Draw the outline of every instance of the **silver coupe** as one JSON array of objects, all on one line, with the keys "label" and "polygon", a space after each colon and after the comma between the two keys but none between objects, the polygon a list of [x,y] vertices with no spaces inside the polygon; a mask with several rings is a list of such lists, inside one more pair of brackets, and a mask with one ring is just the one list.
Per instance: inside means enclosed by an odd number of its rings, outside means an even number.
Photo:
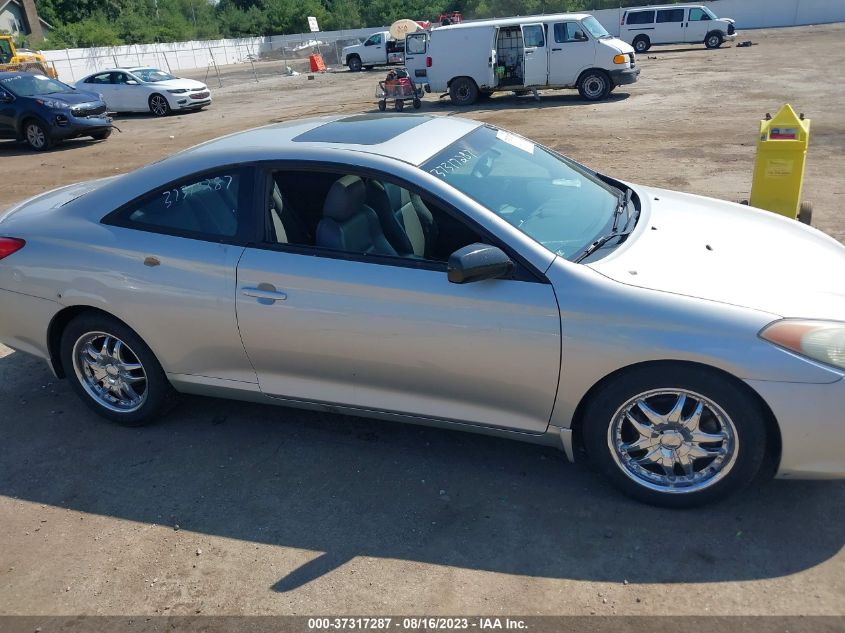
[{"label": "silver coupe", "polygon": [[840,478],[845,469],[845,246],[816,230],[774,214],[722,201],[629,184],[591,170],[523,137],[485,124],[453,117],[356,115],[293,121],[223,137],[125,175],[65,187],[27,200],[0,215],[0,340],[18,350],[44,358],[93,410],[122,425],[153,422],[173,405],[178,393],[205,394],[470,430],[561,447],[569,459],[583,452],[621,490],[645,502],[677,507],[713,501],[766,473],[789,478]]}]

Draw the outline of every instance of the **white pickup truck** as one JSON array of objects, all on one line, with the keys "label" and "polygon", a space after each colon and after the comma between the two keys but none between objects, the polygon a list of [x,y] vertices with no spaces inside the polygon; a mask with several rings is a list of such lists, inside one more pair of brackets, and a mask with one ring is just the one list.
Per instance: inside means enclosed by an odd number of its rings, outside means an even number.
[{"label": "white pickup truck", "polygon": [[343,48],[341,58],[350,71],[357,72],[364,68],[369,69],[375,66],[394,65],[400,65],[404,63],[404,56],[405,42],[391,38],[389,31],[381,31],[373,34],[361,43]]}]

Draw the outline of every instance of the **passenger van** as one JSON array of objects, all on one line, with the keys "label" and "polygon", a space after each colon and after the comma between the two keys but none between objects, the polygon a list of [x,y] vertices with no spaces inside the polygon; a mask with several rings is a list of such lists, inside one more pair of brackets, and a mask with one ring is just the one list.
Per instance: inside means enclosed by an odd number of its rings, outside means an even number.
[{"label": "passenger van", "polygon": [[632,45],[637,53],[643,53],[655,44],[704,43],[707,48],[719,48],[725,40],[734,40],[736,36],[734,19],[719,18],[707,7],[700,5],[663,5],[660,6],[631,8],[625,11],[622,18],[620,28],[620,38]]},{"label": "passenger van", "polygon": [[609,34],[595,18],[588,14],[554,14],[548,15],[485,20],[440,27],[406,35],[405,63],[413,80],[434,92],[448,92],[454,105],[470,105],[480,97],[498,91],[522,92],[540,89],[577,88],[584,99],[594,101],[606,98],[617,85],[636,83],[640,70],[636,65],[634,52],[631,46]]}]

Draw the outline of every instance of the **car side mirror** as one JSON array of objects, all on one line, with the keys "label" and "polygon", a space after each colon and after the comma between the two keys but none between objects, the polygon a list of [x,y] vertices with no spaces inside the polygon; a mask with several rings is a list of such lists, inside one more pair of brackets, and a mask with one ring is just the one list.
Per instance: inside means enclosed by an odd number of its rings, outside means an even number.
[{"label": "car side mirror", "polygon": [[125,82],[127,86],[128,85],[138,85],[138,82],[130,79]]},{"label": "car side mirror", "polygon": [[7,93],[0,93],[0,103],[10,103],[13,101],[13,97]]},{"label": "car side mirror", "polygon": [[513,271],[514,265],[510,258],[500,248],[481,243],[473,243],[456,251],[449,256],[447,272],[449,282],[458,284],[469,283],[489,279],[501,278]]},{"label": "car side mirror", "polygon": [[576,41],[587,41],[588,39],[586,35],[581,31],[577,31],[574,36]]}]

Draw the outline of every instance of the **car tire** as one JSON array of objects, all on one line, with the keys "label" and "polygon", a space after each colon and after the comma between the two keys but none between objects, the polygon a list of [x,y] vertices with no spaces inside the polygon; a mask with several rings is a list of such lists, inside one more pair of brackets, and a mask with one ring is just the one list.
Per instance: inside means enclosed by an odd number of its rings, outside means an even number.
[{"label": "car tire", "polygon": [[422,105],[422,103],[420,99],[416,97],[413,101],[413,108],[416,109],[420,109]]},{"label": "car tire", "polygon": [[356,55],[352,55],[347,60],[347,66],[351,72],[360,72],[362,69],[362,65],[360,57]]},{"label": "car tire", "polygon": [[650,49],[651,45],[650,39],[644,35],[638,35],[633,41],[632,45],[636,53],[640,54],[644,53]]},{"label": "car tire", "polygon": [[384,112],[386,109],[386,105],[387,105],[385,100],[379,100],[378,103],[378,107],[379,111]]},{"label": "car tire", "polygon": [[719,48],[722,44],[724,40],[721,34],[717,32],[711,32],[706,36],[705,40],[705,44],[706,48],[710,49],[714,49]]},{"label": "car tire", "polygon": [[579,79],[577,85],[579,93],[584,100],[591,101],[599,101],[607,98],[611,89],[612,83],[607,73],[599,69],[592,69],[584,72]]},{"label": "car tire", "polygon": [[459,106],[465,106],[474,104],[478,98],[479,90],[474,80],[468,77],[458,77],[453,79],[449,87],[449,92],[450,98],[453,104]]},{"label": "car tire", "polygon": [[150,111],[154,116],[161,117],[168,116],[171,112],[171,108],[166,98],[162,95],[155,93],[149,97],[148,103]]},{"label": "car tire", "polygon": [[92,139],[97,140],[105,140],[110,137],[112,133],[112,129],[108,129],[92,134],[91,137]]},{"label": "car tire", "polygon": [[122,322],[103,314],[85,313],[73,319],[63,331],[60,341],[61,363],[73,389],[88,407],[98,414],[120,425],[132,427],[149,424],[168,411],[176,403],[176,394],[154,354],[139,336]]},{"label": "car tire", "polygon": [[403,111],[404,107],[404,103],[402,99],[397,99],[394,104],[395,109],[398,113],[399,112]]},{"label": "car tire", "polygon": [[35,119],[28,119],[23,126],[23,133],[24,139],[31,149],[38,151],[44,151],[52,147],[54,143],[50,136],[49,130],[45,124]]},{"label": "car tire", "polygon": [[614,376],[598,388],[584,408],[582,432],[583,441],[591,463],[621,491],[642,502],[663,507],[678,508],[694,507],[718,500],[747,486],[758,473],[765,458],[767,437],[763,409],[754,399],[732,380],[713,370],[684,364],[668,364],[633,369]]}]

